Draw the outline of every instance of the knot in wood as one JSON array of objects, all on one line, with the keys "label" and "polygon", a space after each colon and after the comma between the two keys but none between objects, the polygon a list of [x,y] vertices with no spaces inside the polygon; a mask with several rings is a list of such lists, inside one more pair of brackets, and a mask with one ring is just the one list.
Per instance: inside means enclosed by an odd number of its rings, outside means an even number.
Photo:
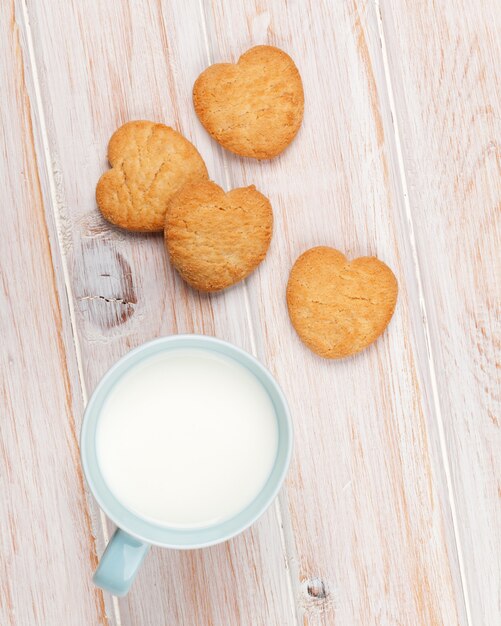
[{"label": "knot in wood", "polygon": [[327,598],[328,594],[328,591],[324,582],[319,578],[312,578],[306,581],[306,590],[309,597],[316,600],[321,600]]}]

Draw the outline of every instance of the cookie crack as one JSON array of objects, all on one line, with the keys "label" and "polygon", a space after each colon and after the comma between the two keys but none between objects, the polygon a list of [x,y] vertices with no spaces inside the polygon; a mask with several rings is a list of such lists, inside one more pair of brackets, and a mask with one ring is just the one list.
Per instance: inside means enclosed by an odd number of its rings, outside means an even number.
[{"label": "cookie crack", "polygon": [[162,169],[166,164],[167,166],[167,161],[163,160],[153,176],[153,178],[150,183],[147,189],[144,192],[146,196],[150,193],[153,186]]},{"label": "cookie crack", "polygon": [[155,133],[157,127],[155,124],[151,129],[145,141],[146,149],[149,155],[151,154],[149,144],[151,139]]},{"label": "cookie crack", "polygon": [[346,294],[343,296],[347,299],[352,300],[370,302],[368,303],[374,304],[373,300],[369,298],[361,296],[354,296],[347,294]]},{"label": "cookie crack", "polygon": [[126,213],[127,211],[126,219],[128,220],[130,218],[131,208],[134,212],[141,213],[141,208],[138,209],[136,206],[129,179],[125,169],[122,164],[120,170],[123,176],[124,186],[128,193],[129,197],[129,201],[126,206]]}]

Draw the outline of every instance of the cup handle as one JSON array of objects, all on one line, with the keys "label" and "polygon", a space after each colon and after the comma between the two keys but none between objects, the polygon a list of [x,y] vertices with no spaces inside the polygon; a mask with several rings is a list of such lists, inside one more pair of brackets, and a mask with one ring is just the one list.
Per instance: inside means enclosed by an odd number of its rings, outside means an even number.
[{"label": "cup handle", "polygon": [[118,596],[126,595],[149,549],[150,545],[130,536],[118,527],[109,542],[102,556],[98,567],[93,576],[93,581],[95,585]]}]

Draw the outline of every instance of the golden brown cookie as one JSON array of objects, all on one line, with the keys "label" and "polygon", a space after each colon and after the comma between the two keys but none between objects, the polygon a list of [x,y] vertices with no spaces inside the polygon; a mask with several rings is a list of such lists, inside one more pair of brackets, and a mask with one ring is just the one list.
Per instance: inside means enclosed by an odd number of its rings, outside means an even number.
[{"label": "golden brown cookie", "polygon": [[194,85],[193,96],[195,110],[201,122],[211,136],[225,148],[239,155],[261,159],[269,159],[279,154],[291,143],[302,123],[304,107],[304,95],[301,77],[292,59],[280,49],[270,46],[256,46],[243,54],[236,64],[226,63],[212,65],[199,76]]},{"label": "golden brown cookie", "polygon": [[117,226],[134,231],[163,231],[166,207],[172,196],[187,182],[208,178],[204,161],[194,146],[179,133],[167,126],[149,121],[133,121],[123,125],[112,135],[108,147],[108,159],[112,168],[101,176],[96,189],[96,198],[99,209],[106,219]]},{"label": "golden brown cookie", "polygon": [[265,257],[271,240],[273,221],[272,209],[269,200],[252,186],[234,189],[226,193],[217,185],[209,180],[186,186],[172,199],[166,215],[165,240],[170,259],[181,275],[192,287],[204,291],[214,291],[223,289],[243,279],[251,273]]},{"label": "golden brown cookie", "polygon": [[352,355],[364,349],[381,335],[392,317],[396,303],[398,288],[396,278],[388,266],[374,257],[361,257],[349,262],[341,252],[329,247],[316,247],[308,250],[299,257],[291,270],[287,287],[287,302],[291,321],[302,341],[313,351],[323,357],[335,359]]}]

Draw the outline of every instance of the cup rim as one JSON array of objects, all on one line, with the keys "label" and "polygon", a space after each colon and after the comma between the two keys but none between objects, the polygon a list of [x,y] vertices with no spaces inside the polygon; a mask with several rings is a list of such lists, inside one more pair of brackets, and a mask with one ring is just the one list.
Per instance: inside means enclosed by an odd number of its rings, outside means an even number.
[{"label": "cup rim", "polygon": [[[231,343],[209,335],[195,334],[178,334],[160,337],[141,344],[129,351],[113,364],[104,374],[95,388],[85,408],[80,434],[80,457],[85,478],[91,493],[102,510],[113,523],[132,536],[148,544],[182,550],[196,549],[218,544],[228,540],[244,531],[260,518],[273,502],[282,486],[289,467],[293,449],[293,427],[289,407],[283,391],[269,370],[255,357],[241,348]],[[285,426],[286,443],[285,454],[273,485],[265,499],[240,526],[215,538],[184,544],[171,543],[150,537],[145,533],[129,526],[128,520],[120,519],[106,500],[110,498],[122,508],[128,517],[144,526],[155,529],[159,532],[187,534],[191,532],[195,534],[214,530],[241,515],[262,495],[267,483],[249,506],[231,518],[215,525],[190,529],[171,527],[156,524],[137,515],[122,505],[106,485],[97,462],[90,464],[88,457],[88,446],[95,446],[95,439],[90,439],[89,429],[98,401],[107,397],[112,386],[128,369],[139,362],[138,356],[157,346],[169,346],[187,341],[198,343],[197,347],[211,349],[224,354],[255,374],[249,367],[249,363],[259,372],[258,381],[266,388],[266,382],[277,397],[283,426]],[[102,492],[103,484],[107,492],[106,497]],[[274,471],[268,476],[268,482]]]}]

